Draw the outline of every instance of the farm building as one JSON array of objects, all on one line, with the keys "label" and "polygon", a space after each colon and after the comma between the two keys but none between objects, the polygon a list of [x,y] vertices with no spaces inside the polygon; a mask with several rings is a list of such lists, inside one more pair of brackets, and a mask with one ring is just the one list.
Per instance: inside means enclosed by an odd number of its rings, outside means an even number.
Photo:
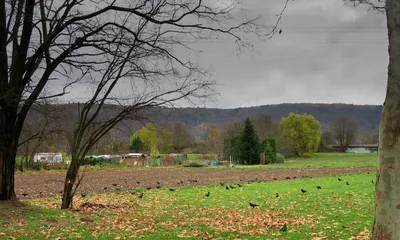
[{"label": "farm building", "polygon": [[34,157],[34,162],[52,163],[58,163],[63,162],[62,159],[62,154],[60,153],[36,153]]},{"label": "farm building", "polygon": [[146,155],[142,153],[129,153],[123,156],[123,161],[129,165],[138,166],[143,166],[146,159]]}]

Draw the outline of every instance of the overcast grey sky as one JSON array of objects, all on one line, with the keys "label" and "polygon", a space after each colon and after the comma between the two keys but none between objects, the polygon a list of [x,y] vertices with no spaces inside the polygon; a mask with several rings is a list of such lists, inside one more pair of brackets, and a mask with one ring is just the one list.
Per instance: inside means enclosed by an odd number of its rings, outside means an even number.
[{"label": "overcast grey sky", "polygon": [[[208,103],[204,107],[231,108],[283,103],[344,103],[381,105],[384,100],[386,89],[388,57],[387,48],[387,32],[385,15],[380,13],[369,10],[367,6],[354,7],[349,4],[345,4],[343,0],[295,0],[289,2],[279,27],[283,32],[268,40],[253,39],[254,50],[238,53],[234,40],[201,40],[196,44],[195,48],[202,51],[193,59],[206,69],[212,69],[213,76],[217,83],[217,90],[220,95],[214,102]],[[247,9],[249,16],[261,16],[262,23],[270,26],[274,24],[285,3],[285,0],[208,0],[220,7],[235,1],[242,1],[241,8]],[[77,84],[70,91],[66,99],[77,99],[81,96],[85,96],[90,89],[86,86]]]},{"label": "overcast grey sky", "polygon": [[[236,55],[234,43],[225,41],[204,42],[200,44],[203,51],[199,61],[203,67],[212,68],[214,77],[219,85],[218,90],[221,96],[213,103],[208,103],[206,107],[231,108],[270,104],[303,102],[326,103],[382,104],[384,100],[387,76],[388,55],[387,50],[387,32],[385,15],[372,11],[368,11],[367,7],[354,7],[344,4],[342,0],[296,0],[290,2],[284,14],[280,27],[284,32],[267,41],[258,40],[254,41],[254,51]],[[261,14],[266,24],[273,24],[285,1],[281,0],[247,0],[242,6],[254,14]]]}]

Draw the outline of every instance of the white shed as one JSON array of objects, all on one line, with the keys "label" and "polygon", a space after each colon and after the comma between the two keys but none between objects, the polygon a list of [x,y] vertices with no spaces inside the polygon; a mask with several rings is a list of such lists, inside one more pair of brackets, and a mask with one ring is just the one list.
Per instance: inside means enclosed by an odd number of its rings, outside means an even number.
[{"label": "white shed", "polygon": [[60,153],[36,153],[34,157],[34,162],[54,163],[58,163],[62,162],[62,154]]}]

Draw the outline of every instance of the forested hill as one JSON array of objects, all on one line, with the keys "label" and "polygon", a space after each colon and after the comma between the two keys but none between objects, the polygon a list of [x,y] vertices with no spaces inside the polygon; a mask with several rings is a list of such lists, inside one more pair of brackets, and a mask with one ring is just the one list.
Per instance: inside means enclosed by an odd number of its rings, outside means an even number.
[{"label": "forested hill", "polygon": [[288,104],[268,105],[244,108],[226,109],[194,108],[164,109],[166,108],[151,111],[154,120],[159,123],[179,121],[185,123],[190,129],[200,124],[206,123],[211,124],[217,127],[223,127],[224,124],[230,122],[242,122],[247,117],[255,119],[263,115],[268,115],[275,121],[279,121],[282,117],[286,117],[291,112],[299,114],[307,113],[313,115],[321,124],[323,129],[328,128],[334,119],[341,117],[346,117],[356,122],[359,129],[378,131],[381,114],[383,106],[373,105],[330,104],[299,104]]}]

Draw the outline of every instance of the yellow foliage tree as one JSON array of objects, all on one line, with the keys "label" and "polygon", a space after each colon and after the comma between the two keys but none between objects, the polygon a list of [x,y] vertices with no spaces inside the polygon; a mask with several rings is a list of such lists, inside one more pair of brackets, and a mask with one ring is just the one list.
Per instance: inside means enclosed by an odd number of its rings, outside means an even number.
[{"label": "yellow foliage tree", "polygon": [[299,114],[290,113],[288,117],[281,120],[280,124],[282,135],[291,138],[295,144],[295,154],[299,156],[304,156],[305,153],[314,153],[318,150],[318,146],[320,141],[321,134],[321,125],[312,115],[306,114],[301,115]]}]

